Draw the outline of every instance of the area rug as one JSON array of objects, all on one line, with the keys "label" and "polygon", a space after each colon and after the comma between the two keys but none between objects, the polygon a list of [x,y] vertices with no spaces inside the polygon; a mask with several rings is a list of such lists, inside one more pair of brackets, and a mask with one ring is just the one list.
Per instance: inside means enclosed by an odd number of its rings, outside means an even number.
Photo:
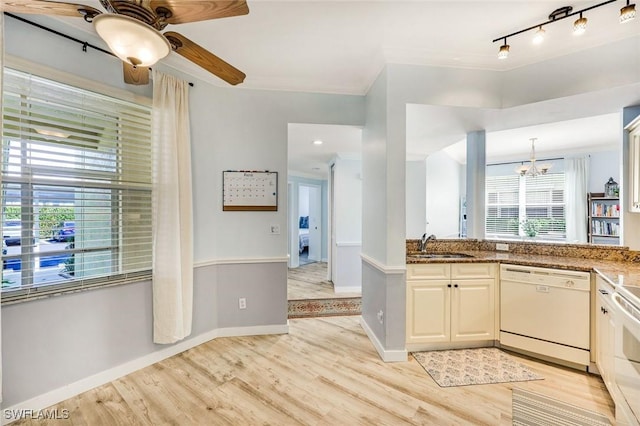
[{"label": "area rug", "polygon": [[292,300],[288,301],[288,318],[320,317],[325,316],[334,316],[357,315],[361,315],[361,297],[353,297],[351,298],[318,299]]},{"label": "area rug", "polygon": [[588,410],[536,393],[522,389],[517,388],[513,388],[512,393],[512,424],[524,426],[600,426],[611,425],[607,416],[593,411]]},{"label": "area rug", "polygon": [[513,357],[497,348],[478,348],[476,349],[466,349],[420,352],[413,352],[412,355],[436,382],[439,386],[444,387],[485,384],[537,380],[544,379],[520,363]]}]

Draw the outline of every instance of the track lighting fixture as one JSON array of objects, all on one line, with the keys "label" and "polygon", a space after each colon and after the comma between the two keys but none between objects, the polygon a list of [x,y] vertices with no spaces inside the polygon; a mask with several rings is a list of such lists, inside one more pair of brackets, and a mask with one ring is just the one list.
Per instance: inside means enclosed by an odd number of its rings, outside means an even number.
[{"label": "track lighting fixture", "polygon": [[581,35],[586,31],[587,23],[587,18],[584,18],[580,12],[580,18],[578,19],[574,22],[573,33],[575,35]]},{"label": "track lighting fixture", "polygon": [[627,0],[626,4],[627,5],[620,9],[620,23],[626,23],[634,19],[636,14],[635,5],[636,4],[630,4],[630,0]]},{"label": "track lighting fixture", "polygon": [[[607,0],[595,5],[577,11],[573,11],[573,6],[565,6],[557,9],[550,13],[548,17],[548,21],[543,22],[521,30],[497,38],[493,40],[494,43],[498,41],[504,41],[499,49],[498,58],[503,59],[507,58],[510,46],[506,42],[507,38],[527,32],[532,30],[537,29],[534,36],[533,41],[536,45],[544,41],[545,31],[542,27],[573,16],[579,15],[579,18],[574,22],[573,29],[574,36],[582,34],[586,31],[587,23],[587,18],[583,17],[583,13],[617,1],[618,0]],[[620,23],[626,23],[635,18],[636,11],[635,4],[630,4],[630,0],[626,0],[626,5],[620,9]]]}]

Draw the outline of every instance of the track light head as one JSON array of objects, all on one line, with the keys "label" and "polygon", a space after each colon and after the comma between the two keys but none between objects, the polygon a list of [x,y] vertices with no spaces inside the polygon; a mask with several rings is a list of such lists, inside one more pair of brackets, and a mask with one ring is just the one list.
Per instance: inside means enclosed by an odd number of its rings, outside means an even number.
[{"label": "track light head", "polygon": [[498,55],[498,59],[507,59],[508,57],[510,47],[507,43],[506,45],[506,38],[504,44],[500,46],[499,52]]},{"label": "track light head", "polygon": [[626,23],[634,19],[636,14],[635,5],[636,4],[629,4],[629,0],[627,0],[627,5],[620,9],[620,23]]},{"label": "track light head", "polygon": [[580,18],[575,21],[574,23],[573,30],[573,34],[576,35],[581,35],[585,33],[587,26],[587,18],[582,17],[582,14],[580,14]]},{"label": "track light head", "polygon": [[545,35],[545,30],[544,30],[541,25],[536,32],[532,40],[532,42],[535,44],[540,44],[544,41]]}]

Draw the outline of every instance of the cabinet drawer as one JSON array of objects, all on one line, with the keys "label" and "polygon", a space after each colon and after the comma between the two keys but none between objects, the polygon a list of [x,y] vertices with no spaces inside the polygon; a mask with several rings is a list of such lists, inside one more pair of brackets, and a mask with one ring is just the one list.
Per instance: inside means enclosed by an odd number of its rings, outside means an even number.
[{"label": "cabinet drawer", "polygon": [[453,263],[451,266],[451,277],[452,279],[494,278],[496,275],[496,264],[492,263]]},{"label": "cabinet drawer", "polygon": [[437,264],[407,264],[407,279],[446,279],[450,278],[450,264],[439,263]]}]

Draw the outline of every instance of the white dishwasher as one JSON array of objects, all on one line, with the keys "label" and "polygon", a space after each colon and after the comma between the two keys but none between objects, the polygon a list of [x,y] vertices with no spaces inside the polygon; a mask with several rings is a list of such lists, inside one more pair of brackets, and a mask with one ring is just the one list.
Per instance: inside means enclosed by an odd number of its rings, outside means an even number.
[{"label": "white dishwasher", "polygon": [[500,345],[506,346],[588,367],[590,358],[590,273],[584,272],[502,264],[500,275]]}]

